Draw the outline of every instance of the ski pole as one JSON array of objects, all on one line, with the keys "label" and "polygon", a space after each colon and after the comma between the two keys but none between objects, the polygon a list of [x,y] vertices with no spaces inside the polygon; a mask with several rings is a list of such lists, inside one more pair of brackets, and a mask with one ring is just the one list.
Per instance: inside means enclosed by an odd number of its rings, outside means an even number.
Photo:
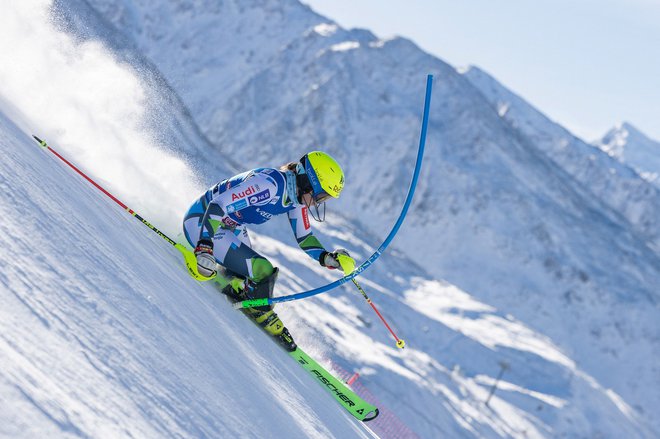
[{"label": "ski pole", "polygon": [[353,277],[352,281],[363,296],[371,306],[380,318],[389,331],[396,340],[396,346],[402,349],[405,347],[405,343],[403,339],[398,338],[394,331],[390,327],[382,315],[378,310],[366,293],[363,289]]},{"label": "ski pole", "polygon": [[203,277],[197,270],[197,266],[195,254],[180,244],[174,241],[147,221],[136,212],[131,209],[89,177],[74,165],[53,149],[43,140],[35,135],[32,136],[38,143],[42,147],[51,152],[69,166],[75,171],[134,217],[182,253],[186,265],[190,276],[199,281],[205,281],[213,279],[213,277]]}]

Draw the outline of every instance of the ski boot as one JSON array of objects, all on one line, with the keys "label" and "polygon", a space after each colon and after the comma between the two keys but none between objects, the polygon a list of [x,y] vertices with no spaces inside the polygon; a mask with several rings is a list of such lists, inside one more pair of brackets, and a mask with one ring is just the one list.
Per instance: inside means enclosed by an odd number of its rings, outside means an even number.
[{"label": "ski boot", "polygon": [[291,352],[296,351],[297,345],[293,339],[293,338],[286,327],[284,327],[279,335],[275,337],[277,341],[286,351]]},{"label": "ski boot", "polygon": [[260,327],[273,336],[278,336],[282,333],[284,326],[278,315],[273,310],[264,311],[253,308],[248,308],[243,311],[257,323]]},{"label": "ski boot", "polygon": [[264,311],[253,308],[248,308],[243,311],[249,316],[262,328],[272,336],[278,343],[282,347],[289,352],[296,350],[297,346],[290,333],[276,313],[272,310]]}]

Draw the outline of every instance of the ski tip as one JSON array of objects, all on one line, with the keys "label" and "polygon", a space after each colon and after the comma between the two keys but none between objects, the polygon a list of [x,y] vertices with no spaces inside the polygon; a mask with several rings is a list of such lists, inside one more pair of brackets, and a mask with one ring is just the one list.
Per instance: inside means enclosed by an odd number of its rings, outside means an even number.
[{"label": "ski tip", "polygon": [[[378,408],[374,408],[374,411],[369,413],[362,421],[363,422],[367,422],[372,420],[376,418],[379,414],[379,410]],[[373,415],[370,414],[373,413]]]}]

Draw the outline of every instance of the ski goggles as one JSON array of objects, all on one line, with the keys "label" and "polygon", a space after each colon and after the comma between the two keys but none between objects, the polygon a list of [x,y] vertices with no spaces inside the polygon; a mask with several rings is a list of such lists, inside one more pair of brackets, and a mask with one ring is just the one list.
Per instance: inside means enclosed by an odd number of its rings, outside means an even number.
[{"label": "ski goggles", "polygon": [[[322,204],[330,198],[333,197],[325,191],[322,187],[316,174],[311,166],[308,166],[303,174],[299,176],[296,180],[301,193],[311,193],[312,198],[317,205]],[[300,178],[305,176],[308,178]]]}]

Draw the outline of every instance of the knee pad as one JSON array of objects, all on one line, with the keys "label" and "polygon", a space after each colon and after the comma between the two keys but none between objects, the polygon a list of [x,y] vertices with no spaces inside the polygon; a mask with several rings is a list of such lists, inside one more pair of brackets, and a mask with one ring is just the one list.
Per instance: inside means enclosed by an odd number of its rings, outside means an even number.
[{"label": "knee pad", "polygon": [[271,263],[266,259],[262,257],[254,257],[251,262],[252,268],[252,280],[257,283],[261,282],[272,276],[275,271],[275,269]]}]

